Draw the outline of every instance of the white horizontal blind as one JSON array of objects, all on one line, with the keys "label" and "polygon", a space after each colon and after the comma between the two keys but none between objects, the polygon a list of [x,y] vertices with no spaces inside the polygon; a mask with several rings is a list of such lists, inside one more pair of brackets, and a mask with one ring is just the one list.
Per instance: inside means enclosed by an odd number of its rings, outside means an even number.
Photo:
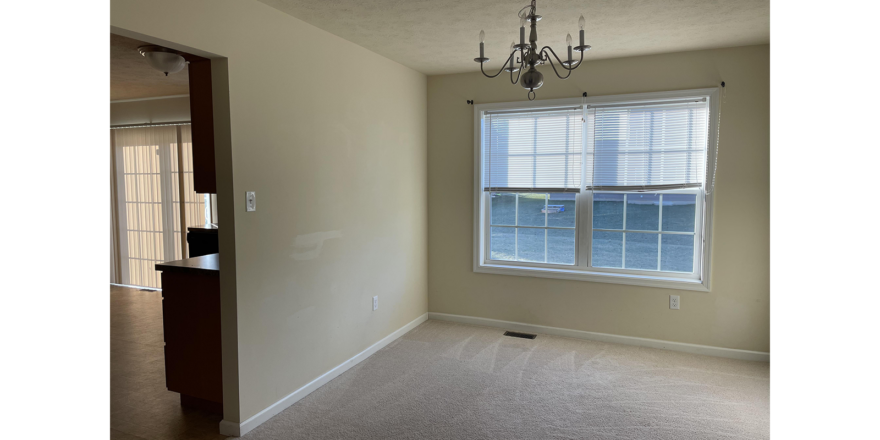
[{"label": "white horizontal blind", "polygon": [[482,149],[483,185],[485,191],[548,192],[576,192],[580,190],[582,173],[582,142],[583,112],[581,107],[566,108],[484,112],[482,120],[483,124]]},{"label": "white horizontal blind", "polygon": [[708,104],[705,99],[664,103],[604,105],[590,105],[587,112],[588,132],[586,166],[587,189],[614,191],[649,190],[662,190],[701,187],[705,181],[708,132]]}]

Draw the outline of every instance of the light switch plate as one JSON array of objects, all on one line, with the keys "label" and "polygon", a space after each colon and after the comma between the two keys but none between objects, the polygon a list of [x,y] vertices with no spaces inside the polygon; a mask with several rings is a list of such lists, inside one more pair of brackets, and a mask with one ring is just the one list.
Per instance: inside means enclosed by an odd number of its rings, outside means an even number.
[{"label": "light switch plate", "polygon": [[251,191],[250,191],[246,193],[246,211],[250,212],[256,210],[256,205],[255,192]]}]

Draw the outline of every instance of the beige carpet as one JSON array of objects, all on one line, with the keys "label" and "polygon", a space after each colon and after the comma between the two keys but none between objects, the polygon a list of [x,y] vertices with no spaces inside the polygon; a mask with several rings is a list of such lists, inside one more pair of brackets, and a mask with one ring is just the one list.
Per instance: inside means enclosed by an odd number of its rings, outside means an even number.
[{"label": "beige carpet", "polygon": [[420,326],[244,436],[247,440],[268,439],[747,439],[769,438],[769,363],[741,361],[542,335],[533,340],[505,337],[499,329],[470,326],[431,320]]}]

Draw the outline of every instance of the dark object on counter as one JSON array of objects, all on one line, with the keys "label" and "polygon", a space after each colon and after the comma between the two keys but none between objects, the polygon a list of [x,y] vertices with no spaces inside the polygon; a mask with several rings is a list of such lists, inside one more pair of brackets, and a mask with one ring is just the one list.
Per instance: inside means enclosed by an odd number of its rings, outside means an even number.
[{"label": "dark object on counter", "polygon": [[219,253],[218,230],[218,226],[199,226],[197,227],[188,227],[187,240],[190,258]]},{"label": "dark object on counter", "polygon": [[156,264],[155,269],[162,272],[163,321],[165,348],[165,364],[166,386],[168,390],[180,393],[182,406],[194,407],[223,415],[223,409],[220,309],[219,254],[212,254],[198,257]]}]

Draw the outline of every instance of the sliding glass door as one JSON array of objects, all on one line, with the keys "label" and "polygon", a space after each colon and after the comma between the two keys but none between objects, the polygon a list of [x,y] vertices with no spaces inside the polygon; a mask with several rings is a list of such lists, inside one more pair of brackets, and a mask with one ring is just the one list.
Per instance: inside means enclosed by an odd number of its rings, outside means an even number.
[{"label": "sliding glass door", "polygon": [[113,129],[111,134],[112,152],[115,164],[117,249],[116,253],[118,273],[110,275],[120,284],[157,288],[161,288],[160,276],[155,269],[155,263],[185,258],[187,254],[185,235],[187,226],[203,225],[205,221],[204,197],[192,191],[191,129],[189,125],[157,126]]}]

